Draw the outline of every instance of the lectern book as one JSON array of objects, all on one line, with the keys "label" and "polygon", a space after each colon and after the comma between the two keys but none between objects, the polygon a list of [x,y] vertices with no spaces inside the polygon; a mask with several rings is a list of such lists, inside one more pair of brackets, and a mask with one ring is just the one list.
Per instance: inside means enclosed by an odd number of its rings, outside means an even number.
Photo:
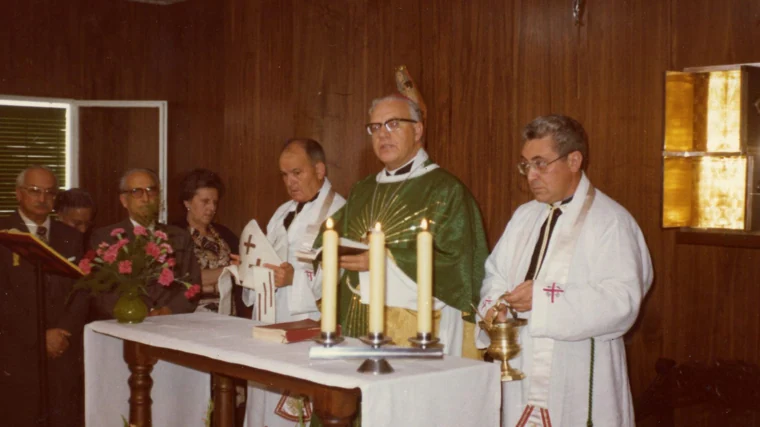
[{"label": "lectern book", "polygon": [[32,262],[36,261],[40,262],[43,271],[52,274],[72,278],[78,278],[84,275],[80,268],[62,256],[54,249],[48,245],[36,236],[29,233],[19,231],[15,229],[8,230],[0,230],[0,244],[5,246],[13,252]]},{"label": "lectern book", "polygon": [[320,322],[310,319],[297,321],[278,323],[253,327],[253,338],[265,341],[281,343],[293,343],[308,340],[318,336],[320,333]]}]

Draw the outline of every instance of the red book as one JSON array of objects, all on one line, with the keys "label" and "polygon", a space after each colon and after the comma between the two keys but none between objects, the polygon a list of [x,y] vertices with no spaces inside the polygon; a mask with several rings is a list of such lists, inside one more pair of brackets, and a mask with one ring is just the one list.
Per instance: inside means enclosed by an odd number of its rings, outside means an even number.
[{"label": "red book", "polygon": [[284,343],[290,343],[304,341],[319,336],[320,332],[320,322],[310,319],[300,320],[300,321],[277,323],[269,325],[257,326],[253,326],[253,338],[271,342]]}]

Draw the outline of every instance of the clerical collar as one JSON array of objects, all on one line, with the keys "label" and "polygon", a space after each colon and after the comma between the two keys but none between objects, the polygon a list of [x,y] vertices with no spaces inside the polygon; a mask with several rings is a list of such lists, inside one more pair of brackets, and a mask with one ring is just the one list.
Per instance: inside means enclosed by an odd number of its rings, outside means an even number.
[{"label": "clerical collar", "polygon": [[391,176],[402,175],[410,172],[414,163],[414,159],[413,159],[405,165],[399,168],[394,171],[390,171],[386,170],[385,172],[386,176]]},{"label": "clerical collar", "polygon": [[29,218],[19,209],[17,211],[19,215],[31,234],[36,235],[38,227],[43,226],[47,231],[47,236],[49,239],[50,226],[51,220],[49,214],[43,223],[38,225],[37,223]]}]

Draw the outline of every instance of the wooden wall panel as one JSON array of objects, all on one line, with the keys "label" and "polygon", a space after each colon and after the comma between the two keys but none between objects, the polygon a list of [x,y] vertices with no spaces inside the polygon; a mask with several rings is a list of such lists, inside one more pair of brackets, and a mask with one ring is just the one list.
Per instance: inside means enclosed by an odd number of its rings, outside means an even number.
[{"label": "wooden wall panel", "polygon": [[[760,352],[752,340],[758,331],[757,316],[743,295],[755,301],[760,294],[750,283],[757,272],[745,263],[758,264],[755,251],[676,246],[672,232],[660,229],[663,71],[706,63],[757,62],[760,56],[752,41],[757,39],[757,6],[742,0],[723,2],[698,1],[586,2],[581,26],[574,24],[571,2],[557,0],[452,2],[442,0],[394,1],[288,1],[270,16],[263,13],[270,3],[262,0],[254,7],[241,0],[227,0],[226,39],[225,138],[258,129],[283,115],[293,115],[292,129],[265,131],[267,139],[294,132],[322,140],[330,155],[333,181],[345,193],[353,181],[379,169],[361,129],[370,99],[393,90],[393,67],[406,64],[428,103],[427,148],[434,160],[461,178],[479,201],[491,246],[496,242],[515,207],[531,198],[524,180],[513,169],[520,155],[520,128],[538,114],[567,113],[583,121],[591,139],[590,177],[597,186],[631,211],[645,233],[656,270],[656,280],[635,327],[626,337],[633,394],[639,396],[654,377],[654,360],[667,356],[680,362],[724,357],[759,362]],[[236,120],[241,111],[253,108],[261,99],[240,97],[240,56],[279,57],[280,52],[267,52],[274,35],[265,34],[245,47],[259,53],[244,52],[235,34],[256,30],[263,15],[272,21],[286,20],[276,38],[293,55],[289,66],[252,89],[268,92],[271,85],[289,89],[290,102],[283,109],[262,114],[249,123]],[[284,190],[254,190],[259,197],[245,200],[246,212],[264,221],[284,197]],[[256,177],[269,176],[276,154],[267,146],[252,144],[245,147],[265,158]],[[707,425],[701,409],[681,411],[681,425]],[[222,215],[233,224],[248,220]],[[233,149],[233,155],[242,154],[243,147]]]},{"label": "wooden wall panel", "polygon": [[101,227],[124,220],[124,210],[118,199],[119,191],[118,182],[124,171],[136,167],[158,170],[159,162],[159,144],[158,139],[159,117],[157,109],[115,108],[81,108],[80,113],[80,187],[90,192],[97,207],[97,215],[94,222],[94,227]]},{"label": "wooden wall panel", "polygon": [[[751,0],[648,0],[636,2],[586,1],[582,26],[574,25],[570,0],[479,0],[470,2],[441,0],[190,0],[167,8],[120,1],[11,0],[0,20],[8,35],[0,45],[0,57],[19,60],[0,62],[0,93],[83,98],[169,99],[170,193],[186,170],[201,166],[217,170],[228,183],[228,193],[220,205],[219,221],[238,231],[251,217],[265,223],[276,207],[288,198],[278,175],[277,160],[282,141],[293,136],[315,137],[328,151],[331,180],[344,195],[356,180],[380,169],[363,129],[371,99],[394,90],[393,67],[406,64],[428,102],[427,147],[433,159],[460,177],[479,201],[491,246],[496,242],[515,207],[531,198],[524,181],[513,168],[520,155],[520,128],[537,115],[555,112],[573,115],[584,123],[591,139],[590,177],[597,186],[631,211],[645,234],[656,270],[656,281],[633,331],[626,338],[633,395],[640,395],[654,377],[654,362],[658,357],[707,362],[722,358],[760,362],[760,316],[752,303],[760,298],[757,282],[760,251],[676,245],[673,232],[660,229],[662,109],[663,71],[701,65],[760,61],[760,5]],[[715,422],[699,408],[679,410],[678,425],[705,426]]]}]

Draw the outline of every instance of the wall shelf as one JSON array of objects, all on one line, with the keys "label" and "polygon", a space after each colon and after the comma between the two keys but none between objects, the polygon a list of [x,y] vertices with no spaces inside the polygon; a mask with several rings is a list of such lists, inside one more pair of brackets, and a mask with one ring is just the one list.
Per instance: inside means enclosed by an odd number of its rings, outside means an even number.
[{"label": "wall shelf", "polygon": [[723,231],[696,230],[692,229],[686,230],[682,229],[677,231],[676,236],[676,244],[700,245],[724,247],[751,248],[755,248],[760,249],[760,233],[750,233],[742,231],[731,232]]}]

